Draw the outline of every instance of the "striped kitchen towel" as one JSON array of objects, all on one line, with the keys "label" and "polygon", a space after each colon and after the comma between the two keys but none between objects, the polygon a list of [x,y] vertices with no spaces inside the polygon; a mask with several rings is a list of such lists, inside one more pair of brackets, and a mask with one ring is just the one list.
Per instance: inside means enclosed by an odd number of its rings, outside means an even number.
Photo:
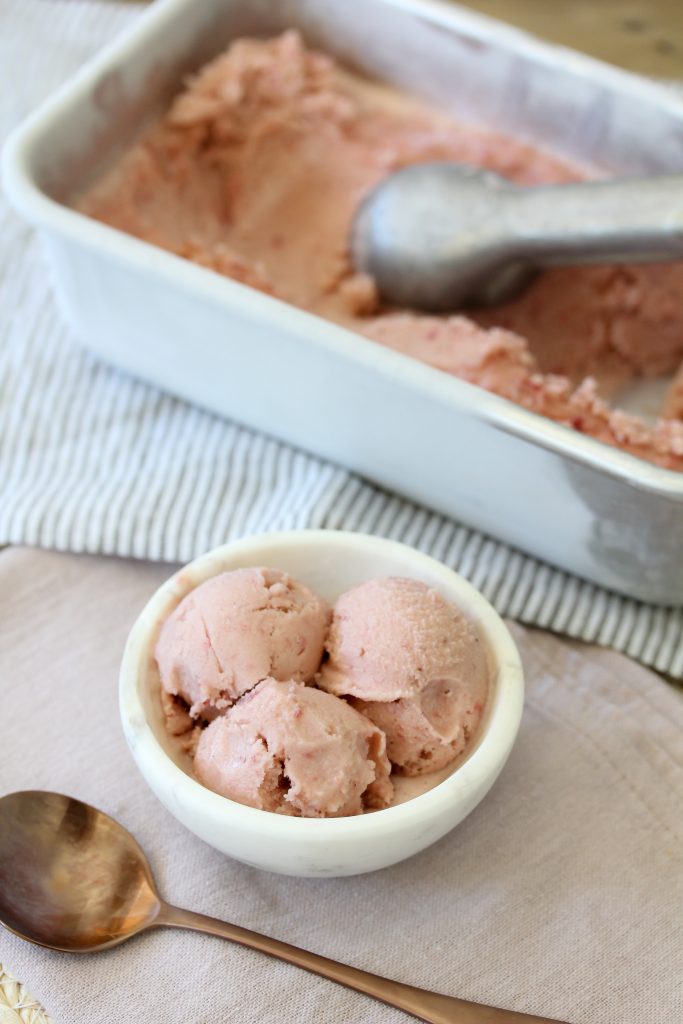
[{"label": "striped kitchen towel", "polygon": [[[373,533],[404,541],[436,557],[471,580],[504,615],[599,644],[611,646],[673,676],[683,678],[683,609],[654,607],[616,596],[540,563],[451,520],[384,491],[335,466],[185,404],[100,363],[76,346],[57,313],[41,256],[31,231],[3,204],[0,210],[0,495],[0,542],[184,562],[209,548],[246,533],[295,527],[338,528]],[[136,5],[89,0],[51,0],[48,18],[43,0],[4,0],[0,60],[9,80],[22,86],[0,94],[0,130],[3,135],[113,34],[137,16]]]}]

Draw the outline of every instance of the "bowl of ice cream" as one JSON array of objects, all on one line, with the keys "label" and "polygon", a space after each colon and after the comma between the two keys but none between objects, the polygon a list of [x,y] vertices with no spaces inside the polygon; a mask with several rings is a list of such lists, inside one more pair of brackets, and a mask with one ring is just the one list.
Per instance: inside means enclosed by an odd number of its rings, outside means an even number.
[{"label": "bowl of ice cream", "polygon": [[524,677],[515,643],[494,609],[469,583],[437,561],[399,543],[369,536],[330,531],[294,531],[244,538],[216,549],[183,567],[158,589],[136,620],[126,644],[120,675],[120,711],[126,739],[141,773],[157,797],[180,822],[211,846],[253,867],[298,876],[341,876],[376,870],[412,856],[447,834],[483,799],[505,764],[520,725]]}]

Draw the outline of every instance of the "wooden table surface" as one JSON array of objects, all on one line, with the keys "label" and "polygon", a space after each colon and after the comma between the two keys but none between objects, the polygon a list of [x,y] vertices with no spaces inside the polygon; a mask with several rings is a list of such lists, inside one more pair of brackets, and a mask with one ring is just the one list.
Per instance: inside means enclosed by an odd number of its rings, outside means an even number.
[{"label": "wooden table surface", "polygon": [[683,0],[549,0],[460,0],[463,4],[486,14],[505,20],[554,42],[569,46],[637,72],[661,78],[683,78]]}]

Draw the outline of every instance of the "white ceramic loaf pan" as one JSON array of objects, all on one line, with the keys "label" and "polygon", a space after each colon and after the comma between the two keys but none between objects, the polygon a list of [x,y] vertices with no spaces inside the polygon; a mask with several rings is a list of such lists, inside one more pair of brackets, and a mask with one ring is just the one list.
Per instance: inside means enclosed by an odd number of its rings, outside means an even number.
[{"label": "white ceramic loaf pan", "polygon": [[457,7],[411,0],[211,0],[160,0],[39,110],[12,136],[4,156],[5,183],[13,203],[46,237],[63,311],[83,344],[107,360],[178,395],[344,465],[369,478],[581,576],[633,597],[666,604],[683,603],[683,475],[653,466],[537,416],[498,397],[69,210],[65,203],[122,151],[178,89],[181,78],[242,34],[267,35],[298,26],[307,40],[365,72],[397,84],[462,117],[500,128],[619,175],[683,171],[683,105],[660,88],[577,54],[533,40],[516,31]]}]

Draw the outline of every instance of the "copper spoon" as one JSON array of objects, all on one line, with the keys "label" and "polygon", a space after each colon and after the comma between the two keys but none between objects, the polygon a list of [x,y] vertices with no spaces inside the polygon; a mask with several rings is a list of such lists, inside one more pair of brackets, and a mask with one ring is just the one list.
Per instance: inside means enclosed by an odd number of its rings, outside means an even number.
[{"label": "copper spoon", "polygon": [[371,996],[433,1024],[562,1024],[546,1018],[487,1006],[427,991],[368,973],[246,929],[167,904],[159,897],[145,854],[131,834],[108,815],[79,800],[51,792],[31,791],[10,794],[0,799],[0,923],[23,939],[55,950],[71,952],[90,952],[114,946],[149,928],[161,926],[186,928],[218,936],[260,951]]}]

